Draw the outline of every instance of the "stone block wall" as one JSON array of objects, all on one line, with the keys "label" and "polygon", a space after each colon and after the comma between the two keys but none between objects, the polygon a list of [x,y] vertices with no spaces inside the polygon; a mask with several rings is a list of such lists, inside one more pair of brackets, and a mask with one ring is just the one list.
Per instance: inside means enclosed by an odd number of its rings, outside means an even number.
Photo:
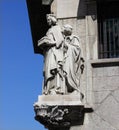
[{"label": "stone block wall", "polygon": [[[113,59],[114,60],[109,59],[108,61],[107,59],[106,62],[101,62],[106,60],[99,60],[98,59],[98,64],[94,61],[93,61],[91,68],[92,66],[92,74],[90,75],[92,78],[92,87],[87,90],[87,104],[91,104],[94,110],[94,112],[89,114],[86,114],[84,124],[84,126],[82,126],[81,130],[89,130],[90,127],[90,130],[119,130],[119,90],[119,64],[116,63],[119,63],[119,59]],[[98,65],[93,67],[93,64],[96,64]],[[111,64],[112,60],[113,62],[113,67]],[[106,65],[109,63],[111,65]],[[113,61],[115,60],[115,62]]]}]

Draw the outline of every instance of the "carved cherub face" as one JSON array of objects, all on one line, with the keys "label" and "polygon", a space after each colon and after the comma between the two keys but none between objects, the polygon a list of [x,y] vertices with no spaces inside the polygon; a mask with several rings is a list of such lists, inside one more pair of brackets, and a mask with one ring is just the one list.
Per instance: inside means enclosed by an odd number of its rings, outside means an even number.
[{"label": "carved cherub face", "polygon": [[63,30],[63,34],[66,36],[70,36],[72,33],[72,28],[73,30],[72,26],[67,24],[68,25],[64,25]]}]

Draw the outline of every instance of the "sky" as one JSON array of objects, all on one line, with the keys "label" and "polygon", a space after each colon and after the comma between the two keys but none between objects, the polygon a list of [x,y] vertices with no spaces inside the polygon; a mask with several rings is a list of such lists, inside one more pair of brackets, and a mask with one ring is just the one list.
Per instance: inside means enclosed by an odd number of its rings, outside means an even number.
[{"label": "sky", "polygon": [[36,102],[38,97],[41,93],[42,87],[42,83],[43,75],[42,77],[43,61],[43,56],[34,53],[31,33],[28,15],[27,9],[26,2],[25,0],[0,0],[0,62],[0,97],[0,130],[45,130],[44,126],[37,122],[34,118],[35,115],[33,107],[34,102]]}]

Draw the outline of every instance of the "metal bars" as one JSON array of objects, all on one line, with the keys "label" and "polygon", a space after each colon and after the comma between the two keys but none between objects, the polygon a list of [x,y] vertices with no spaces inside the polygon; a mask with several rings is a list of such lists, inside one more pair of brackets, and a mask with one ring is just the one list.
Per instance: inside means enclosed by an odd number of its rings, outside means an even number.
[{"label": "metal bars", "polygon": [[109,19],[106,19],[99,24],[101,24],[100,27],[100,35],[101,37],[99,45],[99,58],[115,58],[119,57],[119,18],[113,18]]}]

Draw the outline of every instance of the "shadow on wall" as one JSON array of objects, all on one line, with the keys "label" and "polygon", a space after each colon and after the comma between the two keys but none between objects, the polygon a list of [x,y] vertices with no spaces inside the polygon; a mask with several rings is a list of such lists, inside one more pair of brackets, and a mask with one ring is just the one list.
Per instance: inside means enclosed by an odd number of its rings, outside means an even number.
[{"label": "shadow on wall", "polygon": [[[46,19],[46,14],[50,13],[51,12],[50,7],[50,5],[44,5],[42,4],[42,0],[26,0],[30,22],[31,31],[32,35],[34,51],[35,53],[39,53],[40,51],[38,47],[37,48],[37,44],[38,40],[44,36],[48,29],[48,27]],[[93,0],[79,0],[79,4],[77,14],[77,18],[80,19],[85,18],[86,15],[91,15],[93,19],[95,19],[96,13],[96,2]],[[44,0],[44,2],[48,2],[45,0]],[[51,1],[53,0],[48,0]]]},{"label": "shadow on wall", "polygon": [[96,13],[97,14],[96,0],[79,0],[78,10],[77,13],[77,17],[78,19],[85,18],[85,16],[91,15],[92,19],[95,20],[97,19]]},{"label": "shadow on wall", "polygon": [[31,32],[33,41],[34,51],[35,53],[39,53],[40,50],[39,49],[37,46],[38,42],[39,39],[43,37],[48,29],[48,27],[46,19],[46,14],[50,13],[50,5],[42,5],[42,0],[26,0],[28,11],[30,22]]}]

